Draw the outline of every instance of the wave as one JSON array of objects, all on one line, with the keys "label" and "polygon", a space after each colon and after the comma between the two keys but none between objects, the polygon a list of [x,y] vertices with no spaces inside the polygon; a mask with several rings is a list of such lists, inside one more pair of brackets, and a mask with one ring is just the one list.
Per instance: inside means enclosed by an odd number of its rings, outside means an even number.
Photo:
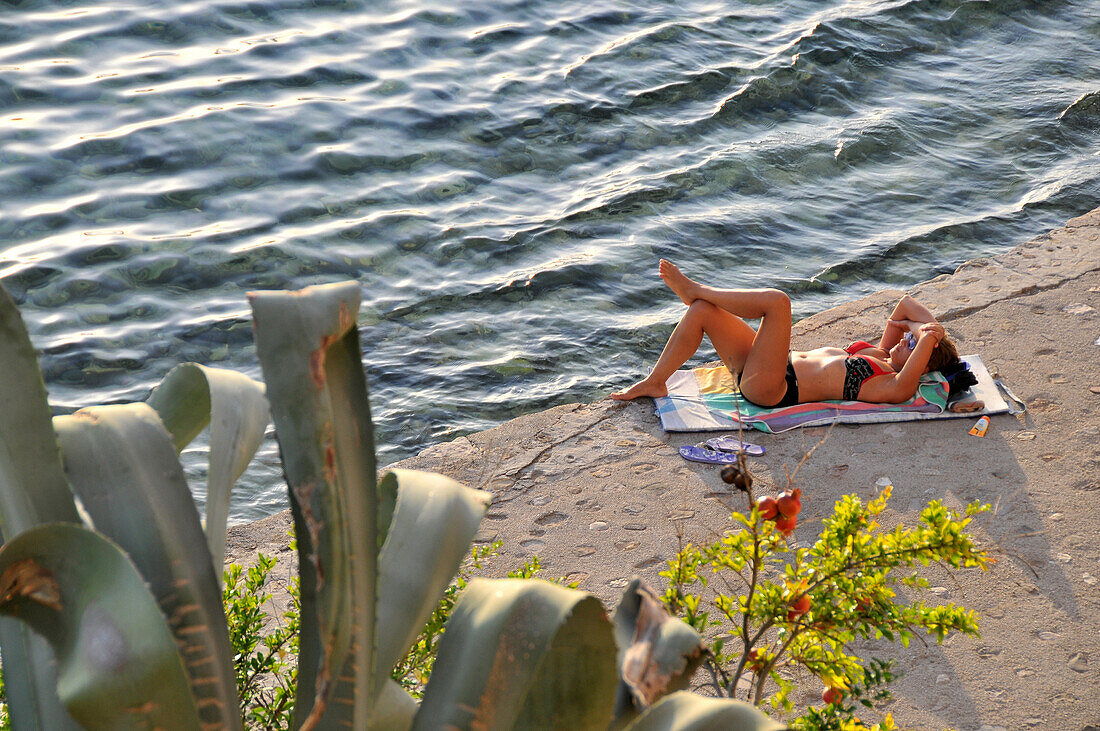
[{"label": "wave", "polygon": [[636,4],[470,3],[442,10],[427,2],[188,0],[89,9],[86,2],[23,0],[1,17],[0,276],[22,303],[56,400],[81,405],[97,398],[87,384],[135,397],[181,358],[252,368],[244,291],[356,278],[364,282],[362,322],[373,388],[390,400],[375,412],[391,456],[407,456],[437,438],[490,425],[512,412],[585,398],[659,353],[679,306],[652,274],[657,257],[673,258],[708,280],[739,286],[780,286],[798,296],[801,308],[822,308],[884,286],[905,287],[980,254],[1011,246],[1097,205],[1100,193],[1095,161],[1100,93],[1082,83],[1100,63],[1090,8],[1061,0],[894,0]]}]

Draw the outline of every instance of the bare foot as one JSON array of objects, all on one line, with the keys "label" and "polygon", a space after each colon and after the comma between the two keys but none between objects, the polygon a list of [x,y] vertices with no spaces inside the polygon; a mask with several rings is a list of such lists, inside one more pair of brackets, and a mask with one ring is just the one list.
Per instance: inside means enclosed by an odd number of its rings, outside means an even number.
[{"label": "bare foot", "polygon": [[650,397],[654,398],[667,396],[668,392],[666,385],[645,379],[635,384],[626,390],[610,394],[610,398],[616,400],[632,400],[641,397]]},{"label": "bare foot", "polygon": [[697,297],[693,294],[697,283],[685,276],[674,264],[662,258],[659,263],[659,274],[666,284],[685,304],[690,306]]}]

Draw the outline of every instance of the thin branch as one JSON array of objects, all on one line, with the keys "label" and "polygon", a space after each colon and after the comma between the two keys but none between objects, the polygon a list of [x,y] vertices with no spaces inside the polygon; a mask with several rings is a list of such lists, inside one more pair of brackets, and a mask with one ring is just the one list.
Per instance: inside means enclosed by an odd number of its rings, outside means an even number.
[{"label": "thin branch", "polygon": [[751,645],[749,638],[749,617],[752,611],[752,603],[759,575],[760,551],[760,538],[758,526],[754,525],[751,530],[753,542],[753,557],[751,561],[751,575],[745,609],[742,615],[742,622],[741,635],[745,649],[742,654],[742,658],[739,664],[729,691],[729,697],[733,698],[743,670],[749,649]]},{"label": "thin branch", "polygon": [[765,683],[771,671],[779,657],[781,657],[796,637],[802,633],[798,628],[801,623],[796,623],[795,628],[791,631],[791,635],[782,645],[778,650],[775,656],[776,659],[766,665],[761,671],[756,679],[756,690],[753,704],[758,706],[761,702]]},{"label": "thin branch", "polygon": [[[722,582],[730,593],[734,593],[735,591],[734,587],[726,580],[726,571],[720,571],[713,574],[716,577]],[[750,586],[749,580],[744,577],[739,571],[733,570],[733,572],[741,581],[745,583],[746,588]]]},{"label": "thin branch", "polygon": [[931,544],[926,544],[921,546],[885,552],[866,557],[857,561],[849,561],[840,569],[825,576],[810,584],[803,594],[807,593],[818,586],[853,569],[861,567],[868,563],[875,567],[892,568],[873,562],[896,556],[901,556],[934,550],[942,547],[941,545]]},{"label": "thin branch", "polygon": [[837,422],[833,422],[828,428],[824,435],[809,451],[805,453],[803,457],[796,466],[793,474],[788,477],[787,486],[790,488],[802,466],[806,463],[815,451],[826,442],[835,426]]}]

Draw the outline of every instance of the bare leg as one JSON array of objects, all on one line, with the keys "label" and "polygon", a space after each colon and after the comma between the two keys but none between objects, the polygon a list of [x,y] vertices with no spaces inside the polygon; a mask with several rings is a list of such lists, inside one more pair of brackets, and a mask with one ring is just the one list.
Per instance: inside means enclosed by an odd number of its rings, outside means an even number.
[{"label": "bare leg", "polygon": [[[676,266],[662,259],[658,271],[668,286],[689,306],[689,310],[677,327],[649,376],[628,389],[611,395],[613,399],[625,400],[645,396],[667,396],[666,379],[695,353],[705,332],[709,337],[731,372],[741,372],[741,391],[752,401],[766,405],[778,402],[786,392],[785,374],[790,345],[791,323],[790,300],[784,293],[773,289],[718,289],[704,286],[685,276]],[[740,318],[761,319],[760,329],[755,332]]]},{"label": "bare leg", "polygon": [[741,319],[701,299],[693,303],[678,324],[648,377],[625,390],[611,394],[611,399],[628,400],[644,396],[658,397],[667,395],[666,380],[695,353],[701,344],[704,334],[708,336],[725,365],[735,372],[740,370],[751,348],[756,332]]},{"label": "bare leg", "polygon": [[762,318],[748,354],[742,363],[726,364],[733,368],[741,367],[741,391],[750,400],[765,405],[777,403],[786,392],[785,376],[788,355],[790,351],[791,317],[790,301],[786,294],[774,289],[719,289],[703,285],[683,275],[675,265],[662,259],[659,266],[660,276],[684,302],[703,300],[740,318],[751,319]]}]

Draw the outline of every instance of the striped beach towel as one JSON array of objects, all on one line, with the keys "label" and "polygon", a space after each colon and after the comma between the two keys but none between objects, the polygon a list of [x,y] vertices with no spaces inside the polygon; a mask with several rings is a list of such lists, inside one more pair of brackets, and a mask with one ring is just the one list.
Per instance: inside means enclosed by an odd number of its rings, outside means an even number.
[{"label": "striped beach towel", "polygon": [[783,432],[794,428],[835,423],[875,423],[936,418],[975,417],[981,414],[1008,412],[1008,406],[998,392],[988,371],[977,355],[963,356],[979,383],[970,390],[987,404],[981,411],[961,414],[946,411],[947,382],[938,371],[923,375],[916,395],[903,404],[878,404],[841,400],[799,404],[782,408],[763,408],[750,403],[741,397],[728,370],[722,366],[677,371],[667,382],[669,396],[655,399],[662,426],[666,431],[713,431],[735,429],[739,425],[771,433]]}]

